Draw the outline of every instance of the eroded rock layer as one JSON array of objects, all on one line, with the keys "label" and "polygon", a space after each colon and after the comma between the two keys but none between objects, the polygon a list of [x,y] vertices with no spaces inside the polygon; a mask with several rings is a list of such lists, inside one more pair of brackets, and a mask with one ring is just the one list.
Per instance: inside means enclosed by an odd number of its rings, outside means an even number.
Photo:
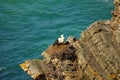
[{"label": "eroded rock layer", "polygon": [[[83,66],[83,64],[86,65],[84,73],[90,77],[90,80],[95,80],[93,79],[102,80],[113,80],[114,77],[117,80],[119,80],[120,78],[119,79],[120,71],[120,42],[119,44],[120,38],[120,30],[114,31],[110,28],[110,24],[109,21],[100,21],[93,23],[90,27],[81,34],[81,36],[78,55],[79,64]],[[82,59],[81,57],[82,55]]]}]

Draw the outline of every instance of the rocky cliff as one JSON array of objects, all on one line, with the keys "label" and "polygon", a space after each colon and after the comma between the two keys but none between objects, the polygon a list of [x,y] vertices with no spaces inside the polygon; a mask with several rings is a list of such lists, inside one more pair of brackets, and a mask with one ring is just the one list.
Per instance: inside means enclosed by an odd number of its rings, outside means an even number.
[{"label": "rocky cliff", "polygon": [[52,45],[48,47],[48,49],[43,52],[42,55],[45,58],[42,60],[28,60],[21,64],[20,65],[21,68],[25,71],[35,80],[120,80],[120,0],[114,0],[115,8],[113,12],[112,13],[112,18],[111,20],[103,21],[97,21],[90,25],[85,31],[81,33],[81,38],[79,39],[77,39],[73,37],[69,37],[68,41],[66,41],[62,43],[58,43],[56,42]]}]

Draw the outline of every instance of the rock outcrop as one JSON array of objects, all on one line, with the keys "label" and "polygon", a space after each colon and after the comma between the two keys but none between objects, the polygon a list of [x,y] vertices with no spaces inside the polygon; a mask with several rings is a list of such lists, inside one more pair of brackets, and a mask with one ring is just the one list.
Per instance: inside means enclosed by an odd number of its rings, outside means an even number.
[{"label": "rock outcrop", "polygon": [[79,39],[77,39],[73,37],[69,37],[68,40],[62,43],[56,43],[56,41],[53,45],[49,46],[49,48],[42,53],[42,56],[45,58],[42,60],[30,60],[23,62],[25,63],[20,64],[21,68],[25,71],[35,80],[120,80],[120,0],[114,0],[115,8],[113,12],[112,13],[112,20],[102,21],[97,21],[90,25],[85,31],[81,33],[81,38]]}]

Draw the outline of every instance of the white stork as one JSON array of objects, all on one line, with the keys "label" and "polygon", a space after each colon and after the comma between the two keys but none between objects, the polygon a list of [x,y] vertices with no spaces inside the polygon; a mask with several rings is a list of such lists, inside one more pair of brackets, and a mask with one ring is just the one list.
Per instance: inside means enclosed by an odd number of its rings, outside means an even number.
[{"label": "white stork", "polygon": [[63,43],[64,41],[64,35],[62,33],[60,38],[58,38],[58,43]]}]

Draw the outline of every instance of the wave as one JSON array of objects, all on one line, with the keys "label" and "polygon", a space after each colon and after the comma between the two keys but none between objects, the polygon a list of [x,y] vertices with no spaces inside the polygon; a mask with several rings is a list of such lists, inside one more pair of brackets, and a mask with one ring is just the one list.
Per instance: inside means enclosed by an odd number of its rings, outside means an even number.
[{"label": "wave", "polygon": [[8,68],[6,67],[0,67],[0,71],[2,71]]},{"label": "wave", "polygon": [[112,6],[113,8],[113,0],[98,0],[100,1],[107,6],[110,7]]},{"label": "wave", "polygon": [[106,3],[113,4],[113,0],[101,0]]}]

